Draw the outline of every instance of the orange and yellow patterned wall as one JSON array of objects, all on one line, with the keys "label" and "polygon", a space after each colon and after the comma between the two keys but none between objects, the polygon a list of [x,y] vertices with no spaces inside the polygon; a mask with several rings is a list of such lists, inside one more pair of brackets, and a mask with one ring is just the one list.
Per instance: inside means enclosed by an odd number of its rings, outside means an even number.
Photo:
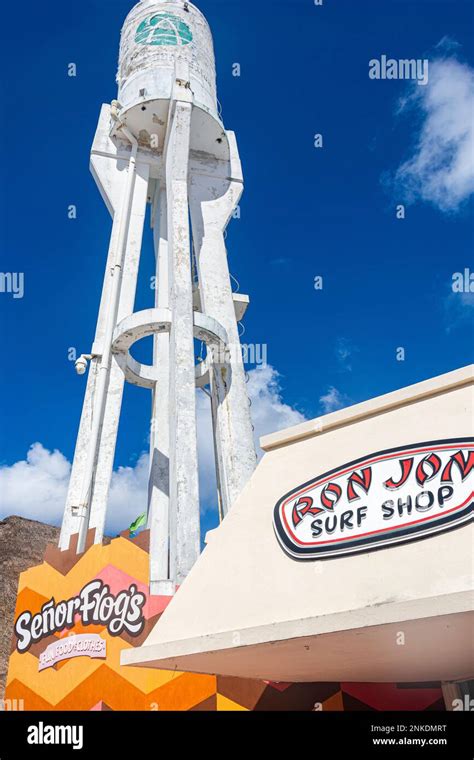
[{"label": "orange and yellow patterned wall", "polygon": [[[148,593],[148,531],[131,539],[126,532],[106,545],[92,545],[93,536],[89,534],[87,551],[81,555],[75,554],[74,537],[69,551],[61,552],[53,546],[48,547],[43,563],[20,574],[15,616],[16,627],[22,616],[29,618],[63,601],[77,599],[84,588],[93,581],[115,599],[132,589],[140,600],[140,632],[134,636],[125,628],[114,635],[105,624],[88,622],[86,626],[79,613],[74,613],[69,626],[43,635],[22,652],[18,633],[13,634],[5,698],[22,704],[25,710],[135,710],[139,711],[238,710],[349,710],[444,709],[440,685],[308,683],[291,684],[273,683],[236,678],[120,666],[120,654],[123,649],[141,645],[170,601],[170,597],[150,597]],[[44,666],[45,651],[70,636],[84,634],[88,639],[105,640],[106,655],[95,657],[83,655],[53,660]]]}]

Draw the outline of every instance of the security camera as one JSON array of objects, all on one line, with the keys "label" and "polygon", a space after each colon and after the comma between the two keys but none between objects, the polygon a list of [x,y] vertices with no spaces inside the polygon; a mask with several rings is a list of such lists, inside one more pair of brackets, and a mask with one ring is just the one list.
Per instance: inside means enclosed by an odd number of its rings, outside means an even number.
[{"label": "security camera", "polygon": [[78,375],[82,375],[86,372],[88,364],[88,358],[90,358],[83,354],[76,360],[75,365],[76,371]]}]

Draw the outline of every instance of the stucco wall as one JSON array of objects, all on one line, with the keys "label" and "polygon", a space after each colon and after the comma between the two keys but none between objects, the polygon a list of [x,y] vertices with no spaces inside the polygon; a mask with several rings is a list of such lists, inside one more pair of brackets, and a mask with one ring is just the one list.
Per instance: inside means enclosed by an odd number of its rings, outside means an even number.
[{"label": "stucco wall", "polygon": [[266,453],[250,482],[220,527],[210,537],[209,544],[142,649],[144,659],[173,655],[170,643],[200,638],[195,650],[205,651],[205,637],[214,645],[221,634],[229,634],[219,647],[246,645],[246,632],[258,627],[268,639],[278,640],[278,627],[295,620],[294,635],[309,635],[299,624],[309,620],[314,622],[310,635],[464,612],[468,609],[473,571],[473,534],[471,525],[402,545],[320,561],[301,562],[287,556],[277,542],[272,523],[275,503],[290,490],[322,473],[374,452],[414,443],[472,436],[472,369],[466,368],[389,395],[390,404],[385,396],[339,413],[338,426],[331,428],[329,417],[313,428],[323,431],[286,444],[295,437],[291,430],[272,437],[273,448]]}]

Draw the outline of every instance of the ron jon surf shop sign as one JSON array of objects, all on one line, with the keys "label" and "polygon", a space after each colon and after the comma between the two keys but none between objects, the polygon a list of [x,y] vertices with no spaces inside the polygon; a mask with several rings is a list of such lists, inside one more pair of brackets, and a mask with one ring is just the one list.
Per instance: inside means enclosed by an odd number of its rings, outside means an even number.
[{"label": "ron jon surf shop sign", "polygon": [[464,438],[422,443],[378,452],[346,464],[334,470],[323,474],[296,488],[279,500],[274,509],[274,526],[277,537],[286,552],[297,559],[318,559],[356,553],[422,538],[454,528],[473,518],[474,438]]}]

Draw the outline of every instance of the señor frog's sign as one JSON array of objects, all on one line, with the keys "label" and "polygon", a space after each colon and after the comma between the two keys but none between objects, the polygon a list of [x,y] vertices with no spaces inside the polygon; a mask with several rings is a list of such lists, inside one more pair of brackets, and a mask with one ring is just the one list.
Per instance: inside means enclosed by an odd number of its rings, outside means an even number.
[{"label": "se\u00f1or frog's sign", "polygon": [[346,464],[323,474],[296,488],[279,500],[274,509],[274,525],[276,534],[284,550],[291,556],[298,559],[321,559],[367,551],[423,538],[457,527],[473,518],[474,438],[462,438],[414,444],[378,452]]},{"label": "se\u00f1or frog's sign", "polygon": [[102,659],[106,659],[106,641],[97,634],[81,634],[77,635],[70,635],[64,638],[49,644],[39,657],[39,671],[41,671],[54,666],[59,662],[83,656]]},{"label": "se\u00f1or frog's sign", "polygon": [[[111,637],[117,637],[123,634],[134,637],[138,637],[143,630],[145,623],[143,608],[146,602],[146,596],[140,592],[135,584],[115,595],[110,590],[109,586],[99,579],[95,579],[86,585],[77,596],[57,602],[52,598],[42,606],[40,612],[33,614],[28,610],[19,615],[15,623],[16,649],[21,654],[26,653],[35,644],[60,632],[66,632],[74,627],[78,619],[83,626],[95,625],[104,626]],[[84,641],[76,637],[75,642],[77,646],[73,647],[74,641],[63,643],[66,652],[69,646],[72,651],[81,651],[85,655],[91,656],[91,646],[85,646]],[[60,646],[59,654],[64,654]],[[51,642],[59,645],[62,642]]]}]

